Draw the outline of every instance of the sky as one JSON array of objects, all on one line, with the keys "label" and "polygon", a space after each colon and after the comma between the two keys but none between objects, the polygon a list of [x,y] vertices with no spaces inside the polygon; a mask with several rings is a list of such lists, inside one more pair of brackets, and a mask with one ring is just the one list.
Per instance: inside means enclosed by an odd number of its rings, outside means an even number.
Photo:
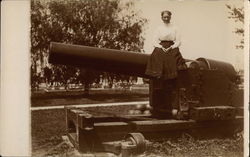
[{"label": "sky", "polygon": [[228,19],[229,13],[226,4],[231,4],[239,7],[243,6],[243,0],[191,0],[187,1],[159,0],[137,0],[135,4],[135,9],[139,11],[139,16],[140,16],[149,20],[145,28],[143,36],[145,37],[145,41],[144,50],[147,53],[151,53],[153,48],[152,45],[152,37],[154,33],[156,27],[162,23],[160,13],[164,10],[170,10],[172,13],[172,17],[171,22],[178,27],[178,30],[181,35],[181,39],[182,43],[180,47],[180,50],[184,58],[189,59],[196,59],[201,57],[223,61],[228,62],[234,65],[236,69],[243,69],[244,65],[243,58],[244,54],[242,49],[236,49],[235,46],[240,40],[240,37],[233,32],[236,26],[240,26],[232,20]]}]

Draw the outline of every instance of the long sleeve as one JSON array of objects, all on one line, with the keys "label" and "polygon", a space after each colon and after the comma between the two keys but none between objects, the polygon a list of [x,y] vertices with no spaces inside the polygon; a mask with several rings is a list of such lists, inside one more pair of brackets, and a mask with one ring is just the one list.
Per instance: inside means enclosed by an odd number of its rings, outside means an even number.
[{"label": "long sleeve", "polygon": [[175,29],[175,36],[174,45],[173,43],[172,48],[176,48],[180,46],[181,44],[181,38],[180,34],[179,34],[177,29]]},{"label": "long sleeve", "polygon": [[180,35],[176,30],[175,35],[174,45],[172,45],[172,48],[176,48],[180,46],[181,44],[181,36]]}]

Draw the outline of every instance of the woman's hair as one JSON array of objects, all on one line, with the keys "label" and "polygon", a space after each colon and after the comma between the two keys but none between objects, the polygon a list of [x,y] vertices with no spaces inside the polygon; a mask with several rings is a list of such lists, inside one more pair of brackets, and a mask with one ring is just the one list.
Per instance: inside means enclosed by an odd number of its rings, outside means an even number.
[{"label": "woman's hair", "polygon": [[166,13],[171,16],[172,14],[170,11],[166,10],[165,10],[161,12],[161,16],[163,16],[164,13]]}]

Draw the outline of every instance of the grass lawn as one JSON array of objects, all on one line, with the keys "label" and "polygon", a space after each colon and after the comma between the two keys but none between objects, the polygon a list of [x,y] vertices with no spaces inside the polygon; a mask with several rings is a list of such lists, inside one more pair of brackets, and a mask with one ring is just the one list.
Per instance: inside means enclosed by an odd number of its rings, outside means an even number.
[{"label": "grass lawn", "polygon": [[65,113],[63,109],[59,109],[61,110],[50,110],[36,111],[32,111],[31,118],[31,125],[32,131],[31,129],[32,139],[32,152],[33,152],[32,156],[38,156],[44,153],[52,147],[57,145],[58,144],[62,141],[62,137],[65,133]]},{"label": "grass lawn", "polygon": [[127,90],[93,90],[87,95],[82,91],[67,91],[61,92],[63,91],[51,92],[36,92],[32,93],[31,102],[31,107],[46,106],[68,105],[84,104],[105,103],[120,102],[141,101],[145,101],[149,100],[148,95],[148,89],[146,88],[147,89]]}]

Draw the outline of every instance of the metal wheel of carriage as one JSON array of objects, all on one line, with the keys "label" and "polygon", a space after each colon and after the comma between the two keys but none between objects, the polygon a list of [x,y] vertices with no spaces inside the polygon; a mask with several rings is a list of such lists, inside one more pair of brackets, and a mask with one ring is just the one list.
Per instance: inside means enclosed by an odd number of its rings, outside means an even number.
[{"label": "metal wheel of carriage", "polygon": [[130,133],[125,136],[125,141],[130,142],[131,144],[136,146],[135,151],[134,153],[137,154],[141,154],[145,152],[146,150],[146,141],[144,136],[140,133]]}]

